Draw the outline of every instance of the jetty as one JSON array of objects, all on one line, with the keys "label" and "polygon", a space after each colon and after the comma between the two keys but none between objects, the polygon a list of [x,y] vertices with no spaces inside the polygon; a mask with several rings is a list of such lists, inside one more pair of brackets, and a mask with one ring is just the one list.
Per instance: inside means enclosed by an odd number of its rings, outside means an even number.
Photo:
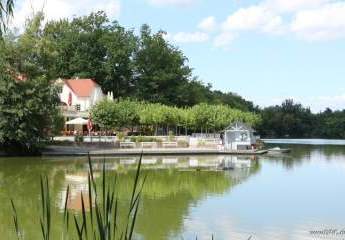
[{"label": "jetty", "polygon": [[267,150],[229,150],[217,149],[195,148],[149,148],[151,149],[143,148],[119,149],[100,149],[74,148],[60,148],[50,148],[42,152],[42,156],[85,156],[89,154],[91,156],[120,156],[149,155],[153,156],[154,155],[250,155],[262,155],[267,153]]}]

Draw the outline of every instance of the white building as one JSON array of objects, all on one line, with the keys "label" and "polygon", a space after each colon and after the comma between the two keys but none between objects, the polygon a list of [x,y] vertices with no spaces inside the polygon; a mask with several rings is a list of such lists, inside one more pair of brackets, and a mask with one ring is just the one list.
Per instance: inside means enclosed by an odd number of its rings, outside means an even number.
[{"label": "white building", "polygon": [[249,150],[255,147],[256,141],[256,139],[254,135],[254,130],[249,126],[245,124],[240,122],[236,122],[228,127],[228,128],[224,130],[224,148],[230,150]]},{"label": "white building", "polygon": [[94,80],[90,79],[64,79],[66,80],[58,79],[57,84],[60,88],[60,95],[59,93],[61,103],[66,106],[65,108],[70,111],[86,112],[94,105],[105,97],[100,86]]}]

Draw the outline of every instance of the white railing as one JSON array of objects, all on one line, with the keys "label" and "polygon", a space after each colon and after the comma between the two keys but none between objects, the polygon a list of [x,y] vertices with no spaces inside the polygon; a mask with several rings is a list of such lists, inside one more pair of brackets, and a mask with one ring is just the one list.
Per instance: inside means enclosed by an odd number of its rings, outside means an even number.
[{"label": "white railing", "polygon": [[211,139],[218,138],[218,139],[220,138],[220,134],[216,133],[194,133],[193,132],[192,137],[196,138]]}]

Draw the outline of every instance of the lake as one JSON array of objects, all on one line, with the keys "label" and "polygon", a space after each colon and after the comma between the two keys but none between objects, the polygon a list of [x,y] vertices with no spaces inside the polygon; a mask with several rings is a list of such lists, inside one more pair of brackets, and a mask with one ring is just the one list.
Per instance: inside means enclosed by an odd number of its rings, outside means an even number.
[{"label": "lake", "polygon": [[[218,239],[246,239],[250,236],[254,239],[266,240],[275,239],[344,239],[345,235],[323,234],[309,232],[335,228],[338,232],[345,228],[345,146],[327,145],[279,145],[291,147],[292,153],[284,155],[265,155],[257,157],[216,156],[144,157],[142,174],[148,176],[143,192],[135,233],[136,239],[158,240],[173,239],[211,239],[212,234]],[[61,221],[66,187],[70,185],[71,193],[68,208],[76,214],[80,214],[80,191],[87,192],[87,158],[0,158],[0,239],[15,239],[10,201],[11,197],[16,204],[20,223],[23,227],[25,239],[41,239],[39,222],[40,200],[40,175],[48,176],[54,205],[53,214],[53,235],[57,240],[61,230]],[[117,173],[119,181],[118,192],[123,209],[130,194],[130,187],[135,171],[137,158],[107,158],[105,166],[109,174]],[[96,179],[100,174],[103,158],[93,158]],[[219,170],[225,167],[230,170],[225,171]]]}]

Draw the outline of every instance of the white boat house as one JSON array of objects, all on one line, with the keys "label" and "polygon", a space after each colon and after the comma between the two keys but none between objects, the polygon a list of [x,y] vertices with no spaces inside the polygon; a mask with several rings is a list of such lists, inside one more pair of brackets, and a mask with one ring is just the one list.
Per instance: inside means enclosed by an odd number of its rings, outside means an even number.
[{"label": "white boat house", "polygon": [[227,150],[250,150],[254,148],[255,148],[256,143],[256,139],[254,135],[254,131],[251,127],[244,123],[240,122],[235,122],[235,123],[231,125],[227,128],[224,131],[224,137],[223,141],[224,147]]}]

